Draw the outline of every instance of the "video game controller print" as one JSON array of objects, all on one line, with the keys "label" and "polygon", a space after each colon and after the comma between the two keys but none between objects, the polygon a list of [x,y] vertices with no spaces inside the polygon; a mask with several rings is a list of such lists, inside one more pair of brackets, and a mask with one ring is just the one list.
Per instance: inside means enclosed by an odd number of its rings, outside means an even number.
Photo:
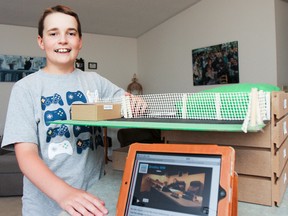
[{"label": "video game controller print", "polygon": [[65,111],[61,108],[56,109],[58,110],[46,111],[44,114],[44,118],[45,124],[46,126],[50,125],[51,120],[52,121],[59,120],[67,120],[67,117]]},{"label": "video game controller print", "polygon": [[60,95],[56,93],[52,96],[47,97],[41,96],[41,106],[42,110],[45,110],[47,106],[50,106],[52,104],[58,104],[62,106],[64,105],[64,103]]},{"label": "video game controller print", "polygon": [[78,137],[79,135],[79,134],[87,132],[91,132],[90,133],[92,132],[92,128],[88,126],[82,126],[74,125],[73,128],[73,132],[75,137]]},{"label": "video game controller print", "polygon": [[50,160],[54,159],[57,155],[64,154],[72,155],[73,153],[73,149],[69,141],[66,140],[60,143],[50,143],[48,147],[48,157]]},{"label": "video game controller print", "polygon": [[72,103],[77,101],[78,102],[88,103],[87,102],[87,100],[85,96],[81,91],[73,92],[68,91],[66,94],[66,98],[68,105],[71,105]]},{"label": "video game controller print", "polygon": [[68,128],[67,126],[62,124],[60,127],[56,127],[56,128],[49,127],[47,131],[47,135],[46,142],[50,142],[52,138],[55,138],[57,136],[66,136],[64,137],[68,138],[70,137],[70,133]]},{"label": "video game controller print", "polygon": [[86,148],[90,147],[90,149],[94,150],[93,143],[91,139],[84,140],[78,139],[76,144],[77,146],[77,153],[80,154],[81,154],[83,150],[88,149]]}]

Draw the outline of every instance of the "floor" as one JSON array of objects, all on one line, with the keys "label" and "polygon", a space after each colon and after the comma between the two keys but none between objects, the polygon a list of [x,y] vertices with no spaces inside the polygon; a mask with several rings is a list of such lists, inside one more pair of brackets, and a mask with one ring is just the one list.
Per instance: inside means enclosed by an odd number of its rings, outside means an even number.
[{"label": "floor", "polygon": [[[109,215],[114,216],[116,215],[115,210],[118,198],[119,189],[123,173],[121,171],[113,170],[112,163],[108,163],[106,170],[107,174],[100,180],[98,184],[91,188],[91,192],[95,194],[105,200],[106,200],[106,205],[110,212]],[[288,216],[288,191],[287,189],[280,207],[271,207],[240,202],[238,204],[238,216]],[[21,197],[10,197],[6,198],[0,197],[0,216],[21,216]],[[63,212],[60,216],[67,216],[67,214]],[[114,194],[114,196],[110,195]],[[101,190],[98,189],[101,188]]]}]

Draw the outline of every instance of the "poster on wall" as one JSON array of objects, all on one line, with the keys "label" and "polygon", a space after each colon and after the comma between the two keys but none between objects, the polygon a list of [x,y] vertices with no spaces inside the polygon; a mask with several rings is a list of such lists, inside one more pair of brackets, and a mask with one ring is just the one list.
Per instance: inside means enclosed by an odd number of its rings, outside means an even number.
[{"label": "poster on wall", "polygon": [[207,85],[225,84],[234,83],[239,83],[239,70],[238,45],[238,41],[229,42],[202,48],[192,49],[193,81],[194,86]]},{"label": "poster on wall", "polygon": [[27,56],[9,55],[0,55],[0,82],[15,82],[28,75],[42,68],[46,65],[46,58],[44,57],[31,57]]}]

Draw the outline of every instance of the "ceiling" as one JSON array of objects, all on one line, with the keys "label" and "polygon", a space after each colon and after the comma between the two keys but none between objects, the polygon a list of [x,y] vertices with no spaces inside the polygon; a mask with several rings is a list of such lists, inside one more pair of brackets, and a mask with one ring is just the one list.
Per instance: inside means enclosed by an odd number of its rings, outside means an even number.
[{"label": "ceiling", "polygon": [[62,4],[70,7],[77,12],[81,21],[82,29],[83,33],[90,33],[117,36],[136,38],[148,31],[195,4],[201,0],[39,0],[7,0],[0,3],[0,24],[13,25],[31,27],[37,27],[39,18],[47,7],[54,6],[58,4]]}]

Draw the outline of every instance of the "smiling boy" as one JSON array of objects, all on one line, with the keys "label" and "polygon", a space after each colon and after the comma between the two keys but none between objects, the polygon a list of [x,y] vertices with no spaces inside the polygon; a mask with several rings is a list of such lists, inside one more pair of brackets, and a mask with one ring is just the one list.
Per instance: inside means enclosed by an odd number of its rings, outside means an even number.
[{"label": "smiling boy", "polygon": [[58,215],[63,209],[71,215],[106,215],[108,212],[103,201],[85,191],[90,187],[103,175],[103,147],[93,144],[89,127],[58,125],[50,124],[54,120],[63,120],[70,119],[70,109],[72,103],[88,103],[85,94],[88,90],[98,92],[100,98],[117,98],[124,95],[125,91],[94,72],[84,72],[75,68],[74,64],[82,45],[81,25],[77,14],[67,7],[58,5],[54,7],[46,9],[39,22],[38,31],[38,43],[40,48],[46,52],[47,65],[42,69],[18,81],[13,87],[10,98],[5,127],[2,147],[15,149],[16,154],[19,165],[24,175],[23,210],[23,216]]}]

